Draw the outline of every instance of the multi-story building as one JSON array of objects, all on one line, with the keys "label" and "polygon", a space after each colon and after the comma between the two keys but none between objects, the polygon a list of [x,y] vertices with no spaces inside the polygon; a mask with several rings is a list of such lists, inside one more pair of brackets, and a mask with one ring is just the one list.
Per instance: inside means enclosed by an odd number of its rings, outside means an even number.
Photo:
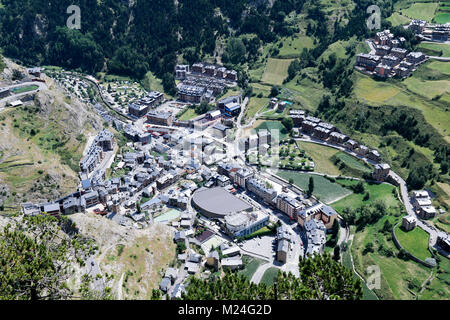
[{"label": "multi-story building", "polygon": [[331,134],[330,132],[329,142],[331,142],[335,144],[341,145],[345,143],[349,138],[349,137],[345,135],[338,132],[332,132]]},{"label": "multi-story building", "polygon": [[282,193],[277,196],[276,201],[276,205],[279,210],[288,215],[291,220],[296,220],[298,212],[302,209],[302,205],[295,199],[286,194]]},{"label": "multi-story building", "polygon": [[382,159],[381,158],[379,152],[376,150],[370,150],[370,151],[367,156],[367,158],[373,161],[378,162]]},{"label": "multi-story building", "polygon": [[424,20],[412,20],[409,25],[408,28],[408,29],[417,34],[421,34],[427,24],[428,23]]},{"label": "multi-story building", "polygon": [[425,55],[421,52],[410,52],[406,57],[406,61],[415,65],[419,64],[420,63],[425,60]]},{"label": "multi-story building", "polygon": [[382,163],[380,164],[376,164],[374,167],[374,171],[372,174],[372,175],[375,180],[380,182],[385,181],[389,174],[391,168],[390,167],[387,163]]},{"label": "multi-story building", "polygon": [[311,134],[313,133],[315,128],[316,128],[318,124],[307,120],[304,120],[302,124],[302,130],[305,132],[309,134]]},{"label": "multi-story building", "polygon": [[208,65],[204,67],[204,73],[206,76],[210,76],[211,77],[215,76],[216,72],[216,67],[213,65]]},{"label": "multi-story building", "polygon": [[268,144],[269,146],[271,143],[271,135],[270,131],[266,129],[261,129],[263,130],[259,130],[257,134],[258,136],[258,145]]},{"label": "multi-story building", "polygon": [[354,151],[358,148],[359,144],[355,141],[350,139],[348,140],[344,143],[344,146],[350,150]]},{"label": "multi-story building", "polygon": [[286,263],[289,249],[289,242],[286,240],[282,240],[278,242],[276,258],[277,260],[278,261],[282,263]]},{"label": "multi-story building", "polygon": [[383,56],[381,60],[381,64],[386,65],[390,67],[393,67],[400,63],[400,59],[396,56],[392,54],[387,55]]},{"label": "multi-story building", "polygon": [[408,52],[406,49],[400,48],[393,48],[390,53],[391,55],[396,57],[401,60],[405,58]]},{"label": "multi-story building", "polygon": [[173,114],[168,112],[160,112],[152,111],[148,113],[147,114],[147,122],[154,124],[167,126],[171,126],[173,122]]},{"label": "multi-story building", "polygon": [[193,64],[192,68],[192,72],[197,73],[203,73],[204,71],[204,64],[202,63],[196,63],[194,64]]},{"label": "multi-story building", "polygon": [[226,215],[224,219],[225,221],[225,230],[230,236],[235,237],[242,237],[251,234],[267,225],[269,222],[269,215],[260,211],[255,211],[251,212],[242,212]]},{"label": "multi-story building", "polygon": [[248,178],[246,185],[248,190],[264,200],[265,202],[270,204],[274,204],[274,200],[277,195],[277,193],[275,190],[268,187],[263,182],[259,180],[254,178],[250,178],[249,180]]},{"label": "multi-story building", "polygon": [[197,86],[191,85],[184,85],[184,84],[179,87],[178,92],[179,99],[184,102],[199,103],[203,100],[202,99],[206,92],[206,88],[204,87]]},{"label": "multi-story building", "polygon": [[386,64],[381,63],[379,64],[378,64],[374,71],[376,75],[380,77],[385,78],[390,76],[392,72],[392,67]]},{"label": "multi-story building", "polygon": [[241,187],[245,189],[247,181],[254,176],[254,172],[246,168],[240,168],[236,173],[235,179],[236,178],[235,182]]},{"label": "multi-story building", "polygon": [[321,220],[327,229],[331,228],[337,216],[336,211],[332,208],[321,203],[315,205],[301,210],[298,214],[298,224],[304,228],[305,223],[312,219]]},{"label": "multi-story building", "polygon": [[376,45],[376,55],[378,56],[382,56],[386,55],[390,53],[391,47],[386,45]]},{"label": "multi-story building", "polygon": [[313,134],[314,137],[318,139],[325,140],[326,140],[329,138],[331,131],[320,126],[316,126],[314,129]]},{"label": "multi-story building", "polygon": [[238,79],[237,71],[233,70],[227,70],[225,73],[225,79],[232,81],[237,81]]},{"label": "multi-story building", "polygon": [[305,119],[305,111],[303,110],[290,110],[289,114],[293,121],[294,128],[295,127],[301,127],[303,122]]},{"label": "multi-story building", "polygon": [[357,154],[361,156],[366,156],[369,152],[369,148],[363,145],[360,145],[356,151]]},{"label": "multi-story building", "polygon": [[178,80],[184,80],[186,77],[187,73],[189,73],[189,65],[177,65],[176,67],[175,74],[176,72],[175,78]]},{"label": "multi-story building", "polygon": [[402,222],[402,227],[407,231],[409,231],[415,228],[417,221],[417,219],[413,216],[410,215],[408,216],[403,217]]}]

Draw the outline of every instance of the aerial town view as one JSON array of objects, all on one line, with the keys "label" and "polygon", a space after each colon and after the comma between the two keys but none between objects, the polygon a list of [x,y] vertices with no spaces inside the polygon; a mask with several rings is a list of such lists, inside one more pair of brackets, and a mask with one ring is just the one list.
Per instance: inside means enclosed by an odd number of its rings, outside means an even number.
[{"label": "aerial town view", "polygon": [[209,317],[257,312],[249,307],[239,311],[190,308],[188,301],[261,300],[262,314],[276,313],[267,309],[273,300],[450,300],[450,2],[429,0],[282,0],[74,1],[0,0],[0,300],[159,300],[161,304],[182,303],[173,313]]}]

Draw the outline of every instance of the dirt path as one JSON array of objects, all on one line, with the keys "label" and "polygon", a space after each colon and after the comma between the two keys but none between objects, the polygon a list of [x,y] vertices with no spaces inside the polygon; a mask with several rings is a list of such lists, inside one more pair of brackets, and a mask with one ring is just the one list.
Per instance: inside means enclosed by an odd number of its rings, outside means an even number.
[{"label": "dirt path", "polygon": [[122,286],[123,280],[125,273],[122,273],[121,277],[118,283],[117,295],[118,299],[119,300],[123,300],[122,291]]}]

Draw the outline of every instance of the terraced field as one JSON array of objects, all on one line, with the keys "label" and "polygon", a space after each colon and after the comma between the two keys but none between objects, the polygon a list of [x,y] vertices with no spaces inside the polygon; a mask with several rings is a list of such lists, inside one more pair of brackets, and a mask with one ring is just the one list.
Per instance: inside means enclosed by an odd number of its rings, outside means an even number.
[{"label": "terraced field", "polygon": [[288,74],[288,68],[293,59],[279,59],[269,58],[263,75],[261,81],[266,84],[273,85],[281,85]]},{"label": "terraced field", "polygon": [[433,19],[435,15],[436,10],[438,6],[438,2],[432,3],[414,3],[408,8],[401,11],[403,15],[404,15],[412,19],[418,19],[425,20],[431,22]]},{"label": "terraced field", "polygon": [[[449,104],[445,102],[450,93],[450,81],[445,79],[450,67],[443,62],[434,61],[422,65],[411,77],[404,81],[392,80],[384,82],[378,82],[368,76],[357,73],[355,76],[355,87],[354,92],[359,100],[371,106],[406,106],[416,108],[422,112],[427,122],[435,128],[450,143],[450,138],[448,134],[448,130],[450,121],[450,114],[446,108]],[[430,102],[430,97],[440,97],[436,100]],[[440,80],[424,80],[430,77]]]}]

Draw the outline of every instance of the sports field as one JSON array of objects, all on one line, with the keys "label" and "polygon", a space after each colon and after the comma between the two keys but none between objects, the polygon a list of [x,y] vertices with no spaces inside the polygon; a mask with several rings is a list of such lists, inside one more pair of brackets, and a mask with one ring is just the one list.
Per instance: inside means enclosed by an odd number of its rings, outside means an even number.
[{"label": "sports field", "polygon": [[180,211],[179,211],[175,209],[172,209],[159,216],[154,219],[155,222],[169,222],[174,220],[180,217]]},{"label": "sports field", "polygon": [[207,256],[212,248],[214,247],[215,248],[219,246],[223,243],[223,240],[219,237],[215,235],[213,236],[202,244],[201,245],[202,250],[204,251]]},{"label": "sports field", "polygon": [[293,59],[279,59],[269,58],[267,64],[266,68],[262,77],[261,81],[268,84],[273,85],[282,85],[284,80],[288,74],[288,68]]}]

